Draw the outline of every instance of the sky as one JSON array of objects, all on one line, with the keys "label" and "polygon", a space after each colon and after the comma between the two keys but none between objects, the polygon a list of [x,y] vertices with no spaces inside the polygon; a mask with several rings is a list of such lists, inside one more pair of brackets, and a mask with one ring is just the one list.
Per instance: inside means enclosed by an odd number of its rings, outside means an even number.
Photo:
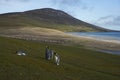
[{"label": "sky", "polygon": [[65,11],[66,12],[76,18],[89,23],[105,28],[110,29],[116,30],[120,30],[120,0],[0,0],[0,14],[11,12],[21,12],[35,9],[48,8],[52,8]]}]

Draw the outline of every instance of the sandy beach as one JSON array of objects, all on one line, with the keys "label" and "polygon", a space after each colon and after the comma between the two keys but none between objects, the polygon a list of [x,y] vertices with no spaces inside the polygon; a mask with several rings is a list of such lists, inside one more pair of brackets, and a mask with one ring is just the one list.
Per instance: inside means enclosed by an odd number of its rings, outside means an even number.
[{"label": "sandy beach", "polygon": [[76,36],[74,35],[72,36],[76,38],[73,38],[73,42],[74,40],[75,44],[79,44],[89,49],[91,49],[102,52],[114,54],[118,54],[119,56],[120,52],[120,41],[118,40],[107,40],[99,39],[91,37],[83,36]]},{"label": "sandy beach", "polygon": [[95,38],[83,36],[77,36],[70,34],[65,33],[57,30],[42,28],[36,27],[32,28],[34,27],[23,27],[21,28],[8,29],[4,29],[2,30],[1,28],[0,35],[0,36],[9,37],[23,39],[27,40],[31,40],[43,42],[53,43],[67,45],[75,45],[73,44],[80,46],[81,48],[81,46],[85,47],[89,49],[96,49],[105,50],[120,51],[120,41],[114,40],[103,40]]}]

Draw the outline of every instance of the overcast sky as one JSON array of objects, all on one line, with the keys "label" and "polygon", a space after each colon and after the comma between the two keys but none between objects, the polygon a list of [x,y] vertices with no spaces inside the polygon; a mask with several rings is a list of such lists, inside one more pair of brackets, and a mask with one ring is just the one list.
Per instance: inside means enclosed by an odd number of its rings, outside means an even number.
[{"label": "overcast sky", "polygon": [[86,22],[88,22],[105,28],[117,30],[120,30],[120,0],[0,0],[0,14],[4,13],[13,12],[20,12],[34,9],[47,8],[52,8],[62,10],[77,18]]}]

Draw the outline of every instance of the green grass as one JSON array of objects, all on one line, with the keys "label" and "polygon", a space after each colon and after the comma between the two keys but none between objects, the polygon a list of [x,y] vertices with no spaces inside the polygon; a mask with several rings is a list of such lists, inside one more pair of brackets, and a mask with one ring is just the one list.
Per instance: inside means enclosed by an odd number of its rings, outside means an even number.
[{"label": "green grass", "polygon": [[35,20],[30,18],[19,16],[20,17],[15,18],[17,17],[9,17],[5,18],[7,17],[0,18],[0,28],[4,28],[8,27],[6,28],[13,27],[19,27],[23,26],[21,27],[26,26],[24,27],[28,26],[37,27],[45,28],[56,29],[62,31],[66,31],[64,32],[69,31],[67,32],[76,31],[89,31],[87,32],[92,31],[94,31],[94,29],[90,28],[85,27],[87,26],[81,26],[77,25],[79,26],[75,25],[71,25],[59,24],[51,22],[47,22],[39,20]]},{"label": "green grass", "polygon": [[[102,53],[85,49],[81,47],[82,48],[75,46],[67,46],[51,44],[34,42],[30,41],[21,40],[9,38],[0,37],[0,80],[120,80],[120,56]],[[47,45],[49,45],[51,49],[52,49],[59,53],[61,57],[61,61],[60,66],[56,66],[54,63],[54,61],[47,61],[44,59],[45,47]],[[19,50],[23,50],[28,54],[25,56],[17,56],[15,52]]]},{"label": "green grass", "polygon": [[[43,17],[43,19],[39,16],[41,15],[38,15],[34,16],[36,15],[31,15],[27,14],[26,16],[26,14],[22,15],[18,14],[10,15],[11,14],[7,15],[0,15],[0,28],[7,27],[19,27],[23,26],[21,27],[25,26],[40,27],[45,28],[56,29],[62,31],[69,32],[74,31],[72,32],[78,31],[85,32],[83,31],[87,32],[91,32],[102,31],[108,31],[105,29],[100,29],[90,24],[89,24],[82,22],[80,23],[82,24],[79,24],[75,22],[74,21],[72,22],[67,21],[67,22],[66,24],[66,20],[65,20],[60,17],[61,18],[60,21],[58,17],[54,18],[56,17],[54,17],[46,19],[46,18],[44,19]],[[70,24],[72,23],[76,23],[77,24]]]}]

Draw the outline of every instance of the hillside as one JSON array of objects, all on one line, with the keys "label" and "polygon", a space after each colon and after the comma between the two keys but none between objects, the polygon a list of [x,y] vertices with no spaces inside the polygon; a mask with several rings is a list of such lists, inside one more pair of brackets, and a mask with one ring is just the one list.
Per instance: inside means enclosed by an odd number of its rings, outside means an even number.
[{"label": "hillside", "polygon": [[44,9],[29,10],[31,11],[20,12],[12,13],[0,14],[0,27],[18,27],[23,26],[21,27],[25,26],[40,27],[46,28],[55,29],[63,31],[85,31],[89,32],[94,31],[109,31],[109,30],[93,25],[82,21],[77,19],[66,13],[62,11],[49,8],[42,8]]},{"label": "hillside", "polygon": [[[98,52],[89,50],[82,48],[74,46],[70,47],[71,46],[66,46],[50,44],[40,43],[28,41],[21,40],[9,38],[0,37],[0,47],[1,45],[0,52],[0,80],[43,80],[120,80],[120,56],[112,55]],[[55,50],[56,52],[60,54],[61,58],[61,61],[60,66],[56,66],[54,63],[54,61],[46,61],[44,58],[45,46],[48,45],[49,45],[51,49]],[[19,50],[23,50],[28,54],[25,56],[18,56],[15,52]]]}]

